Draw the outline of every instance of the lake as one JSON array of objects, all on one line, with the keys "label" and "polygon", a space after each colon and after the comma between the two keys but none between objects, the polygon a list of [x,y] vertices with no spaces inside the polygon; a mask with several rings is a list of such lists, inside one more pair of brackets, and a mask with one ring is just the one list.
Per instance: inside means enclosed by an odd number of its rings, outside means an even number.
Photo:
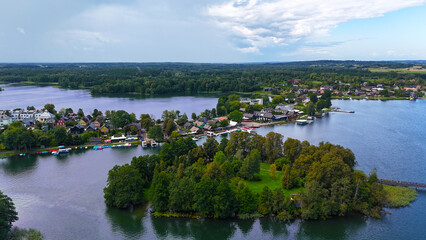
[{"label": "lake", "polygon": [[211,94],[199,94],[187,96],[155,96],[146,97],[135,95],[114,95],[92,96],[88,90],[73,90],[65,89],[49,86],[36,86],[18,85],[0,85],[5,90],[0,93],[0,110],[20,108],[25,108],[32,105],[38,109],[42,109],[46,103],[53,103],[57,111],[63,108],[71,108],[76,112],[81,107],[86,114],[91,114],[95,108],[102,111],[109,110],[124,110],[130,113],[135,113],[138,118],[143,113],[153,114],[157,118],[161,118],[161,115],[164,110],[180,110],[182,115],[185,111],[190,119],[192,111],[198,114],[208,108],[209,109],[216,107],[218,97]]},{"label": "lake", "polygon": [[[139,146],[125,149],[79,150],[60,156],[40,156],[12,157],[0,159],[0,189],[12,198],[15,203],[20,218],[14,225],[21,227],[39,229],[47,239],[283,239],[424,239],[426,232],[424,225],[426,213],[426,191],[419,191],[417,200],[408,207],[399,209],[391,209],[392,215],[383,215],[382,219],[373,219],[362,216],[354,216],[335,218],[324,221],[306,221],[298,220],[287,223],[267,218],[252,220],[207,220],[155,218],[148,213],[149,207],[144,206],[132,211],[127,211],[105,208],[102,189],[106,186],[107,171],[117,164],[129,163],[133,156],[156,153],[159,149],[143,149]],[[333,113],[306,126],[287,125],[258,128],[256,133],[264,135],[271,131],[279,132],[285,136],[309,141],[314,144],[325,141],[351,148],[355,154],[358,164],[356,168],[369,172],[373,168],[377,168],[379,177],[409,181],[426,182],[426,101],[338,101],[334,100],[332,104],[346,110],[354,110],[355,114]],[[113,98],[107,101],[125,103],[133,101],[136,107],[145,101],[155,102],[157,99],[139,99]],[[1,96],[9,90],[5,86],[6,92],[0,93],[1,108],[15,108]],[[169,100],[168,109],[179,109],[182,102],[175,100]],[[32,101],[30,97],[24,95],[20,102],[20,106]],[[85,100],[95,104],[96,99],[86,93]],[[71,91],[52,88],[48,91],[65,91],[64,94],[75,94]],[[67,102],[58,103],[50,101],[58,106]],[[121,106],[117,103],[111,103],[112,106]],[[201,109],[214,107],[215,104]],[[131,111],[131,107],[122,105]],[[202,96],[195,99],[202,101]],[[159,114],[164,109],[158,109]]]}]

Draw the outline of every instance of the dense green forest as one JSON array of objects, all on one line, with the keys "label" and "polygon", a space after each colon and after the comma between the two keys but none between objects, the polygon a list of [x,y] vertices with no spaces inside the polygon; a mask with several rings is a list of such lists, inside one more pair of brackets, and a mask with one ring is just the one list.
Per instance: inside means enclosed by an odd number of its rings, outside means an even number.
[{"label": "dense green forest", "polygon": [[[151,202],[155,216],[195,216],[221,218],[238,217],[242,218],[266,216],[273,216],[284,221],[298,217],[306,219],[322,219],[332,216],[342,216],[352,212],[358,212],[371,216],[380,217],[380,211],[387,201],[387,196],[382,185],[376,183],[378,179],[375,170],[368,176],[361,171],[353,169],[356,164],[355,157],[351,150],[328,143],[321,143],[317,146],[311,145],[306,141],[301,142],[295,139],[287,139],[284,143],[282,134],[271,132],[264,137],[241,132],[232,134],[230,140],[223,138],[220,143],[211,137],[202,145],[198,146],[189,138],[183,138],[163,145],[158,155],[147,155],[133,158],[132,163],[121,166],[116,165],[109,171],[107,185],[104,190],[105,203],[111,207],[127,208],[147,201]],[[291,199],[290,193],[297,193]],[[256,190],[262,185],[261,191]]]},{"label": "dense green forest", "polygon": [[380,72],[372,72],[367,69],[384,67],[392,69],[408,68],[419,63],[415,62],[369,62],[347,61],[313,61],[311,62],[270,63],[246,64],[203,64],[181,63],[126,63],[50,64],[0,64],[0,82],[12,83],[27,82],[38,84],[58,84],[64,88],[79,89],[83,88],[90,89],[93,94],[118,93],[155,94],[176,93],[219,92],[251,92],[260,90],[264,87],[280,86],[289,79],[302,79],[309,88],[322,85],[333,85],[339,81],[356,85],[366,81],[370,82],[392,84],[401,79],[415,79],[411,84],[424,84],[426,74],[419,74],[414,72],[403,73],[394,71]]}]

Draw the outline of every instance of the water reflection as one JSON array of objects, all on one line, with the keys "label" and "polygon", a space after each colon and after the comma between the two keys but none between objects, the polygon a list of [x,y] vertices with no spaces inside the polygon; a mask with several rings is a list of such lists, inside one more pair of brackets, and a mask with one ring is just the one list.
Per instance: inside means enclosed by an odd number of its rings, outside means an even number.
[{"label": "water reflection", "polygon": [[[228,239],[232,237],[237,229],[236,225],[234,221],[226,220],[204,219],[173,218],[159,218],[151,217],[151,222],[157,238],[175,238],[186,239],[190,238],[197,239],[213,239],[211,240],[220,239]],[[251,224],[250,227],[251,230]]]},{"label": "water reflection", "polygon": [[142,221],[144,217],[146,212],[147,206],[141,206],[132,211],[130,210],[124,210],[113,208],[106,208],[105,214],[108,220],[111,225],[112,232],[117,233],[117,231],[121,235],[128,236],[136,239],[140,238],[145,231]]},{"label": "water reflection", "polygon": [[3,169],[6,174],[15,175],[33,170],[37,168],[37,156],[28,155],[23,157],[16,156],[0,159],[0,168]]},{"label": "water reflection", "polygon": [[289,223],[281,221],[278,221],[274,219],[268,218],[260,218],[259,221],[261,227],[263,232],[267,233],[271,233],[274,237],[283,236],[288,236],[287,225]]},{"label": "water reflection", "polygon": [[297,239],[334,239],[338,240],[347,239],[351,237],[353,238],[354,234],[366,226],[366,221],[367,217],[361,216],[353,216],[349,217],[338,217],[330,219],[325,220],[305,221],[301,221],[300,224],[299,230],[297,234]]}]

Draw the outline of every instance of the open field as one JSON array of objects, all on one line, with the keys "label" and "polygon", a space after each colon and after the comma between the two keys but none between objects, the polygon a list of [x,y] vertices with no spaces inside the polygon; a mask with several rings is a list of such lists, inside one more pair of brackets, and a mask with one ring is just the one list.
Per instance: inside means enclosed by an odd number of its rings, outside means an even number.
[{"label": "open field", "polygon": [[[261,163],[261,168],[260,173],[261,181],[244,181],[247,185],[253,192],[258,193],[260,194],[265,186],[268,186],[271,190],[277,188],[281,188],[282,190],[281,182],[281,178],[283,174],[283,172],[279,171],[277,171],[277,177],[278,178],[274,179],[270,176],[269,169],[270,164],[266,163]],[[288,195],[301,191],[304,188],[296,188],[288,190],[284,189],[283,190],[286,195]]]},{"label": "open field", "polygon": [[369,71],[374,72],[390,72],[405,73],[422,74],[426,74],[426,69],[416,70],[412,70],[408,68],[389,68],[383,67],[381,68],[368,68]]}]

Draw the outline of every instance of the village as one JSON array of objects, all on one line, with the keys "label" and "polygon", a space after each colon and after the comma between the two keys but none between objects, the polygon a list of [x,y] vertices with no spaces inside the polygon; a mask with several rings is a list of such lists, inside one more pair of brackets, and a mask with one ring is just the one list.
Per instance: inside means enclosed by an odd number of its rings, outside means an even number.
[{"label": "village", "polygon": [[[275,124],[295,123],[299,125],[305,125],[313,122],[315,118],[320,118],[332,111],[353,113],[353,111],[345,111],[331,108],[331,99],[376,99],[380,97],[402,96],[406,99],[414,100],[418,97],[417,92],[423,97],[424,91],[420,85],[408,85],[402,87],[379,84],[372,86],[366,82],[362,83],[359,87],[354,87],[348,83],[343,84],[339,82],[337,86],[323,85],[317,88],[308,89],[301,79],[291,79],[279,87],[265,87],[262,91],[246,97],[234,94],[220,97],[216,108],[206,110],[199,114],[192,113],[191,118],[177,110],[165,110],[160,118],[156,119],[152,115],[142,114],[138,120],[134,113],[128,113],[122,110],[101,112],[96,109],[90,114],[85,114],[81,108],[76,112],[69,108],[63,108],[56,112],[54,104],[46,104],[43,109],[36,109],[30,105],[26,109],[0,110],[0,140],[1,138],[0,151],[36,149],[40,150],[66,146],[91,147],[99,149],[106,147],[117,147],[130,146],[129,143],[140,144],[144,147],[156,147],[159,142],[170,141],[179,137],[191,137],[195,142],[204,136],[211,137],[229,134],[236,131],[246,131],[250,133],[255,133],[255,128]],[[10,143],[1,137],[14,122],[19,122],[30,134],[33,139],[28,144]],[[45,153],[49,151],[37,151]]]}]

